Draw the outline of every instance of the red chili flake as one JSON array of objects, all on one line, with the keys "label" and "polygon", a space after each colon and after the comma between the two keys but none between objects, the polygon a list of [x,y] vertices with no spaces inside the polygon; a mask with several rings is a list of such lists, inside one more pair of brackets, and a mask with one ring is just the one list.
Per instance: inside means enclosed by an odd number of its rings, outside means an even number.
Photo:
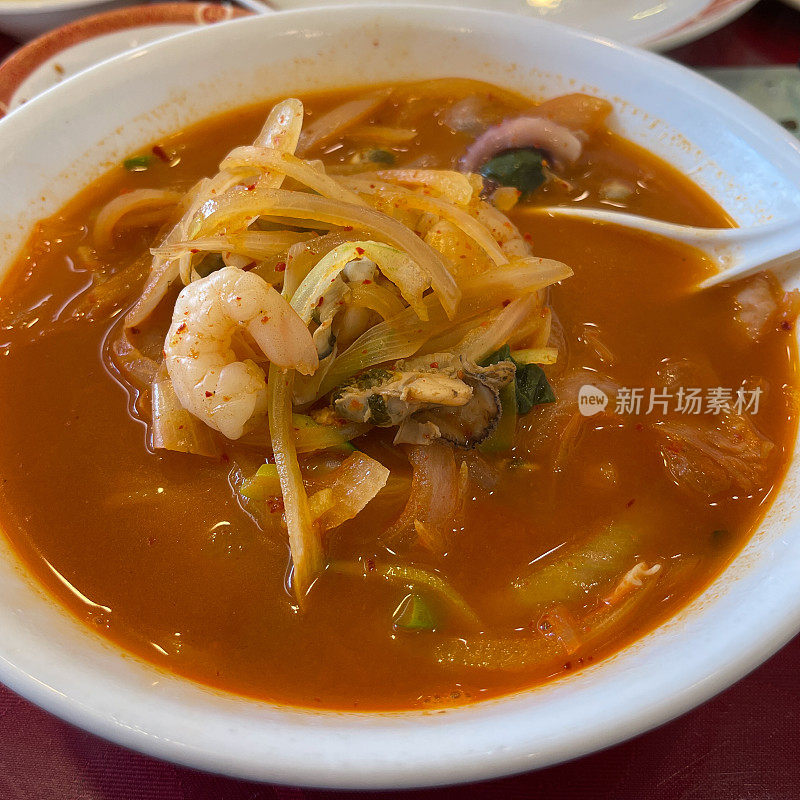
[{"label": "red chili flake", "polygon": [[282,497],[275,497],[268,500],[268,506],[270,513],[281,513],[284,509],[284,502]]},{"label": "red chili flake", "polygon": [[641,423],[636,423],[635,428],[636,431],[642,431],[644,428],[643,424]]},{"label": "red chili flake", "polygon": [[257,262],[253,260],[249,262],[242,267],[243,271],[250,271],[256,266]]},{"label": "red chili flake", "polygon": [[429,366],[433,369],[438,369],[439,365],[438,362],[431,362]]},{"label": "red chili flake", "polygon": [[176,333],[181,333],[187,330],[187,326],[185,322],[184,322],[177,328]]},{"label": "red chili flake", "polygon": [[342,229],[342,230],[347,231],[351,231],[353,230],[353,226],[344,226]]},{"label": "red chili flake", "polygon": [[132,327],[130,330],[132,334],[136,335],[140,333],[140,329],[137,327]]},{"label": "red chili flake", "polygon": [[368,279],[364,279],[363,284],[364,285],[372,284],[372,280]]},{"label": "red chili flake", "polygon": [[205,391],[205,396],[208,398],[212,397],[214,393],[210,391]]},{"label": "red chili flake", "polygon": [[153,154],[166,163],[171,163],[172,159],[163,148],[159,145],[153,145],[152,150]]},{"label": "red chili flake", "polygon": [[178,428],[180,430],[182,430],[184,427],[184,425],[179,425]]},{"label": "red chili flake", "polygon": [[360,247],[356,247],[356,251],[358,255],[362,255],[366,252],[365,251],[364,249]]},{"label": "red chili flake", "polygon": [[367,568],[369,572],[371,572],[375,571],[376,567],[374,560],[371,558],[367,560]]},{"label": "red chili flake", "polygon": [[148,540],[148,545],[152,547],[153,546],[154,546],[156,542],[156,538],[154,537],[149,537]]},{"label": "red chili flake", "polygon": [[324,300],[324,297],[320,297],[316,305],[319,307],[323,304]]},{"label": "red chili flake", "polygon": [[228,463],[230,462],[230,458],[228,454],[224,452],[221,456],[221,459],[223,463]]},{"label": "red chili flake", "polygon": [[250,185],[249,185],[246,187],[247,191],[252,191],[256,188],[256,184],[254,183]]},{"label": "red chili flake", "polygon": [[192,254],[196,254],[201,251],[198,250],[200,249],[195,248],[191,248],[190,251]]},{"label": "red chili flake", "polygon": [[632,507],[635,502],[635,497],[634,499],[630,499],[626,504],[626,508],[628,508]]},{"label": "red chili flake", "polygon": [[270,318],[268,315],[264,315],[261,320],[262,324],[266,325]]},{"label": "red chili flake", "polygon": [[572,669],[572,663],[569,661],[564,664],[564,668],[567,672],[568,671]]},{"label": "red chili flake", "polygon": [[532,241],[532,237],[530,233],[525,233],[523,236],[523,237],[526,241],[530,242]]},{"label": "red chili flake", "polygon": [[276,272],[281,272],[285,271],[287,266],[286,262],[282,261],[276,264],[274,268]]},{"label": "red chili flake", "polygon": [[504,308],[508,306],[511,302],[511,301],[507,299],[502,302],[502,305]]},{"label": "red chili flake", "polygon": [[790,331],[794,328],[791,322],[787,320],[785,320],[781,322],[780,326],[783,331]]}]

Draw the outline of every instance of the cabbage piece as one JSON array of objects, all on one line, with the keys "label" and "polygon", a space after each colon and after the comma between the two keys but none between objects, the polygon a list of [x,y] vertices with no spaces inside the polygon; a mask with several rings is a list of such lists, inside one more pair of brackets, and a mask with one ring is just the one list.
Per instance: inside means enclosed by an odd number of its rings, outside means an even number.
[{"label": "cabbage piece", "polygon": [[363,453],[356,451],[349,456],[333,471],[314,480],[313,484],[317,491],[331,490],[333,501],[330,508],[318,518],[318,523],[323,531],[337,527],[346,521],[355,517],[385,486],[389,477],[389,470],[379,462]]},{"label": "cabbage piece", "polygon": [[664,465],[672,480],[683,489],[707,498],[735,489],[747,493],[757,492],[762,485],[768,469],[768,458],[776,446],[758,431],[749,416],[731,411],[724,411],[708,420],[695,419],[690,422],[669,420],[655,424],[651,427],[657,434]]}]

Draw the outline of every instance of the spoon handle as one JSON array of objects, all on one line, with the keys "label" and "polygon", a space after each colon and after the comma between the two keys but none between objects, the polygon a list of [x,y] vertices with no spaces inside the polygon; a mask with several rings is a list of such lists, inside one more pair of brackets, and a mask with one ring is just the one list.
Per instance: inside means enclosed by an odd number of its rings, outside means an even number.
[{"label": "spoon handle", "polygon": [[236,4],[257,14],[262,14],[269,13],[275,10],[270,4],[261,0],[233,0]]}]

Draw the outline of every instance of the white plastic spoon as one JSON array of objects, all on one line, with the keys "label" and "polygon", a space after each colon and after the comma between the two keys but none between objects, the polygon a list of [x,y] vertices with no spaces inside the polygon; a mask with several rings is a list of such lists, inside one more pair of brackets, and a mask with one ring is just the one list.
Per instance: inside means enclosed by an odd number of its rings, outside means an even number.
[{"label": "white plastic spoon", "polygon": [[657,235],[695,247],[710,256],[719,268],[719,272],[699,284],[697,288],[702,289],[737,280],[766,269],[776,269],[800,259],[800,220],[798,216],[750,227],[723,229],[694,227],[664,222],[645,217],[604,210],[574,207],[530,207],[526,213],[566,216],[612,224]]}]

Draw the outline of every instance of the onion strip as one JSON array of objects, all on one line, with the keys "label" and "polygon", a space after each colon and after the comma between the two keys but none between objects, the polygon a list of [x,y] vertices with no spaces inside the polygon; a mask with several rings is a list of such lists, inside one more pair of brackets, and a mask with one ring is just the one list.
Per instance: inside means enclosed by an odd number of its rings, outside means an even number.
[{"label": "onion strip", "polygon": [[160,207],[168,209],[177,205],[183,196],[180,192],[156,189],[138,189],[120,195],[109,202],[101,209],[95,221],[92,232],[95,247],[101,250],[110,249],[113,245],[113,231],[123,218],[133,213]]},{"label": "onion strip", "polygon": [[342,227],[353,227],[367,232],[406,252],[430,277],[431,283],[449,317],[454,317],[461,295],[459,288],[440,255],[421,240],[404,225],[391,217],[376,210],[336,201],[307,193],[257,188],[253,191],[232,192],[217,200],[215,206],[195,222],[194,235],[198,237],[214,234],[223,228],[246,225],[247,220],[262,216],[277,216],[295,218],[308,217]]}]

